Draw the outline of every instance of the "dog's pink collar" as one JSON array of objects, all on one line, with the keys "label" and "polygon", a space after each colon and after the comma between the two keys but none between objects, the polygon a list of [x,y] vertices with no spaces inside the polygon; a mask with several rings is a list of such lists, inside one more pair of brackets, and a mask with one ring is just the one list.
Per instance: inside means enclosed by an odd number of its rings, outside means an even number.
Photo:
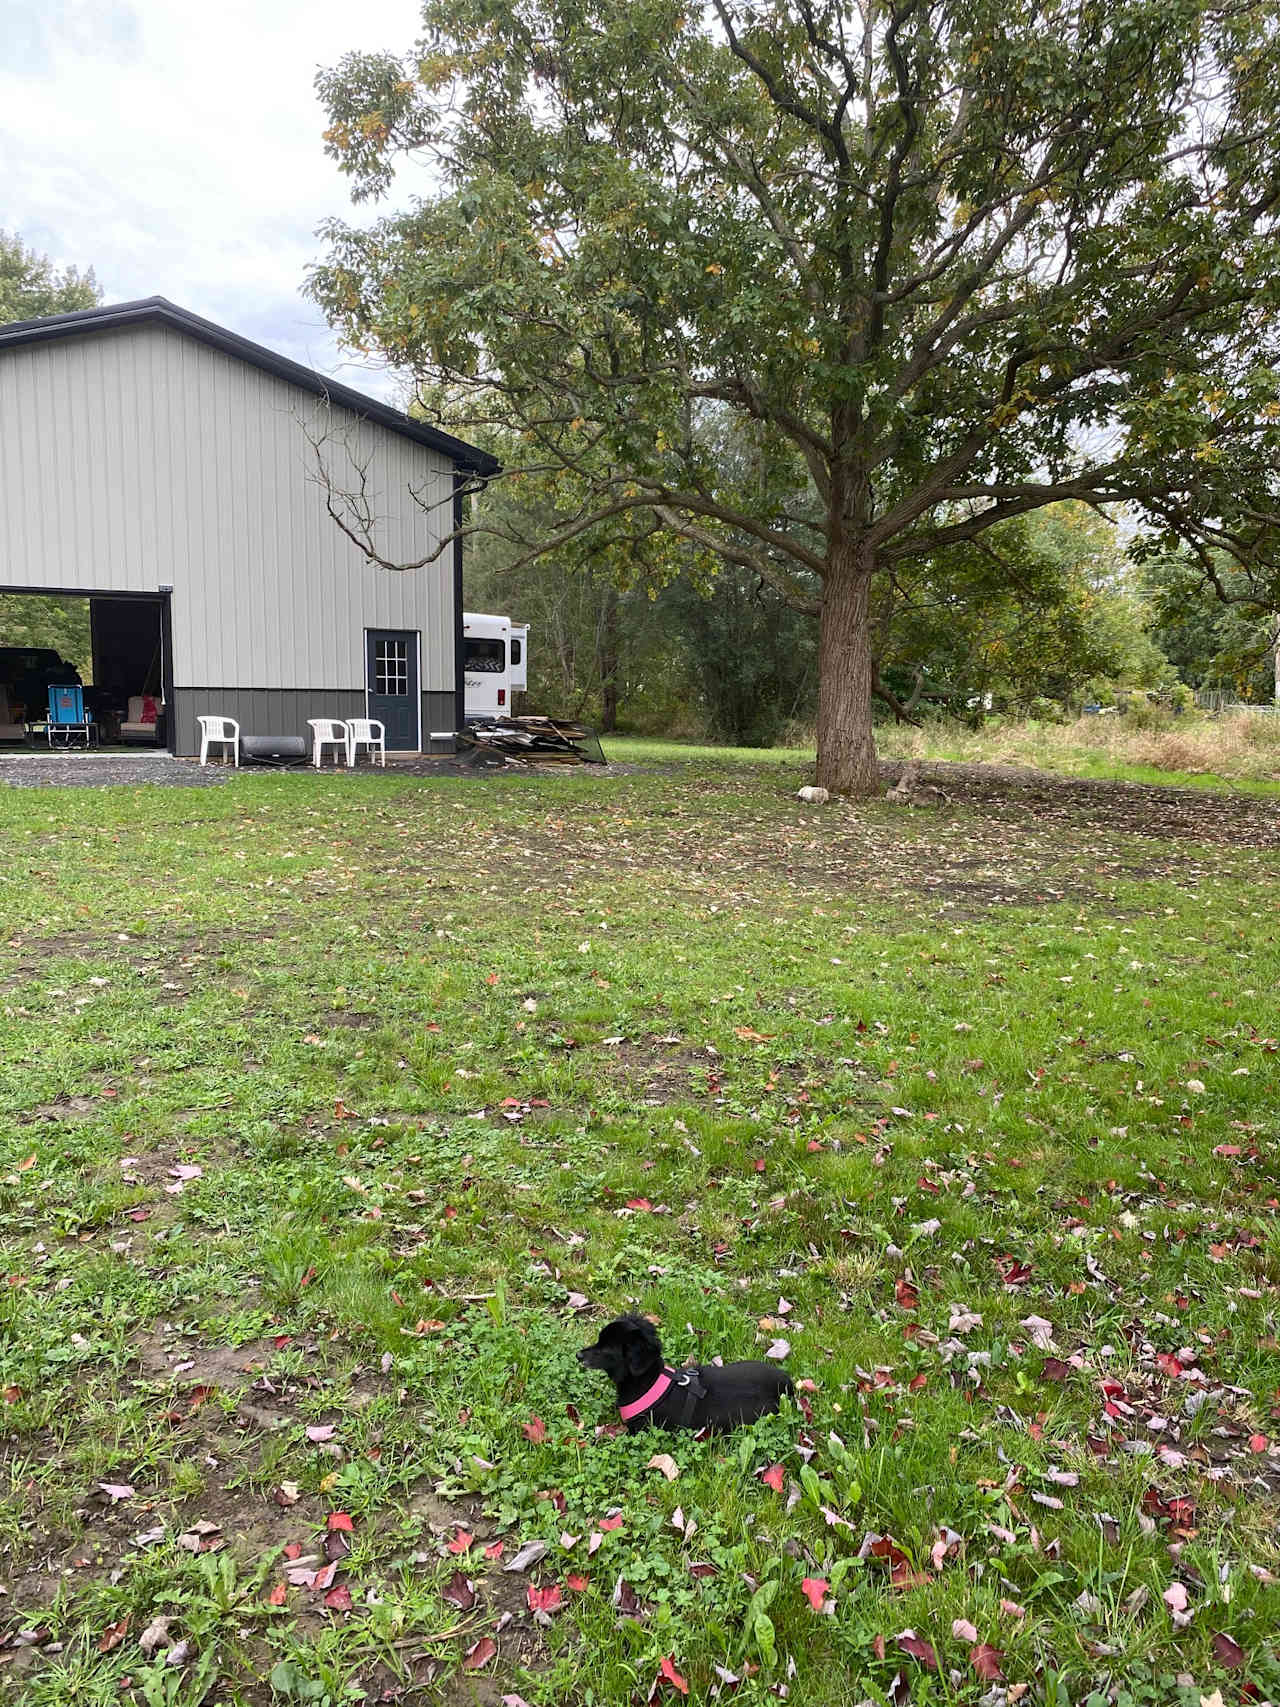
[{"label": "dog's pink collar", "polygon": [[620,1415],[624,1421],[628,1421],[654,1406],[665,1394],[673,1383],[673,1372],[665,1368],[648,1390],[637,1399],[619,1407]]}]

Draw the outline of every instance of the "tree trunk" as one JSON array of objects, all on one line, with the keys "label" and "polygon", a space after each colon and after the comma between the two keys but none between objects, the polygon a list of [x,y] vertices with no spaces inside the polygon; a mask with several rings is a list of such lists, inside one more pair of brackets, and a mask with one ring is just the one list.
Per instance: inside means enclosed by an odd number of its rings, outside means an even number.
[{"label": "tree trunk", "polygon": [[819,636],[819,694],[817,736],[817,784],[837,794],[873,798],[881,793],[871,721],[872,669],[870,622],[870,594],[874,561],[851,545],[841,544],[832,551],[824,587]]},{"label": "tree trunk", "polygon": [[605,733],[616,732],[617,724],[622,638],[619,595],[616,587],[610,586],[605,590],[605,604],[600,625],[597,652],[601,686],[601,730]]}]

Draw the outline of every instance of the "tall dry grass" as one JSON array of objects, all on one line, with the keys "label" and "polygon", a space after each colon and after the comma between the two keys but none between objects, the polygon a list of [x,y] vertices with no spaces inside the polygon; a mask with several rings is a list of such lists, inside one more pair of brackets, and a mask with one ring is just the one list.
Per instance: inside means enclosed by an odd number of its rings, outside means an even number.
[{"label": "tall dry grass", "polygon": [[877,731],[879,749],[884,757],[894,757],[1028,765],[1077,774],[1102,774],[1142,767],[1178,775],[1212,775],[1241,780],[1280,780],[1280,714],[1261,711],[1212,716],[1188,714],[1158,718],[1151,727],[1136,727],[1128,717],[1083,717],[1068,725],[994,721],[976,732],[956,723],[930,723],[919,729],[884,727]]}]

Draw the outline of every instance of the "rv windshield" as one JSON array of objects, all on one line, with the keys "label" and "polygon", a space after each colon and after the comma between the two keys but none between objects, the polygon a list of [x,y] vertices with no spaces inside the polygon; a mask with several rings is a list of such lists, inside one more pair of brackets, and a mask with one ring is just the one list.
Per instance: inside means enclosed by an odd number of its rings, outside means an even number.
[{"label": "rv windshield", "polygon": [[464,644],[464,670],[485,673],[502,674],[506,668],[505,646],[501,638],[466,638]]}]

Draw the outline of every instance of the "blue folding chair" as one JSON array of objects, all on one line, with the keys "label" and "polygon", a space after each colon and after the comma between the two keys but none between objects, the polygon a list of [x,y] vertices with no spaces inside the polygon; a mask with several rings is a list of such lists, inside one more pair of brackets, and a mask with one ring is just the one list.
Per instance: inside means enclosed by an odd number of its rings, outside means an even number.
[{"label": "blue folding chair", "polygon": [[68,746],[74,738],[80,738],[85,746],[89,745],[91,724],[86,712],[82,687],[78,685],[56,686],[50,685],[48,689],[48,712],[47,725],[49,745],[53,747],[56,738]]}]

